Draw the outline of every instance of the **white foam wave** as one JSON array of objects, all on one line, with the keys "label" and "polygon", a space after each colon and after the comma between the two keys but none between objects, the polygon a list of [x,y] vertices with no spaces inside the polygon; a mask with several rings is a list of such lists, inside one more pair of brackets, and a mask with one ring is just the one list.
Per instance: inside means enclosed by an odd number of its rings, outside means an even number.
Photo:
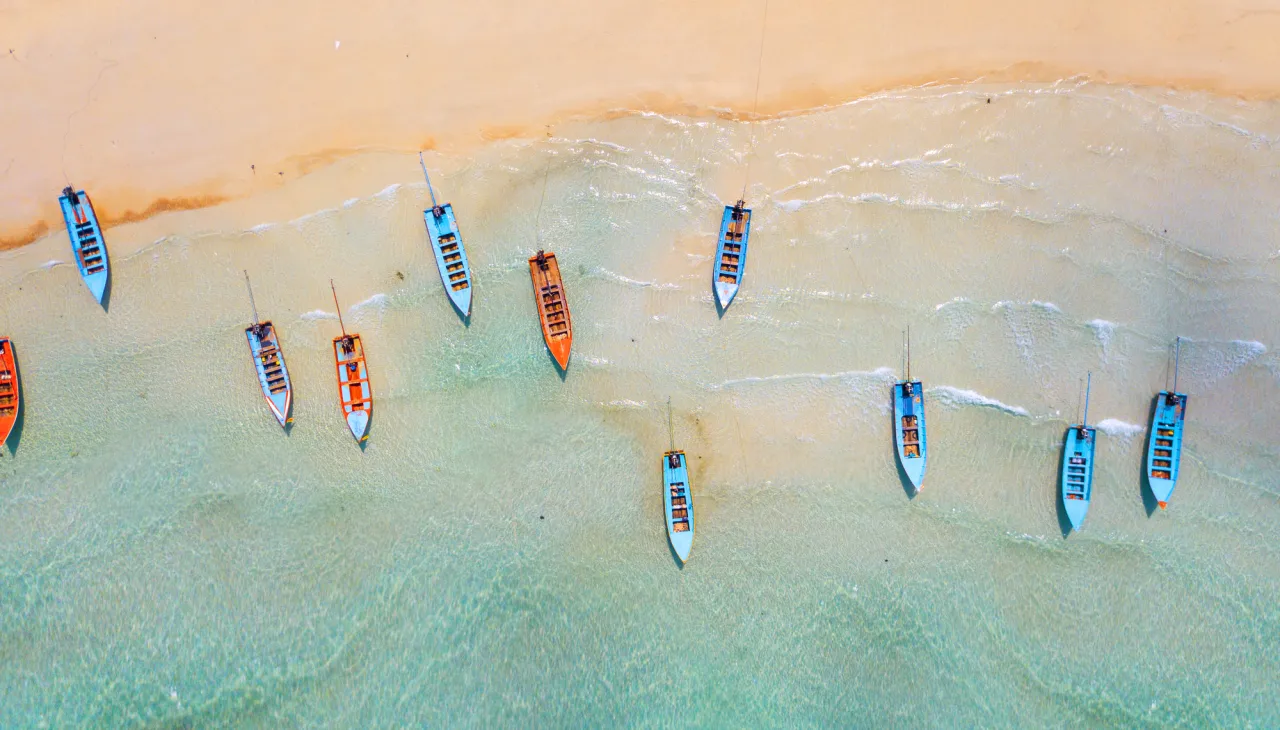
[{"label": "white foam wave", "polygon": [[965,297],[957,296],[948,301],[935,306],[935,311],[940,311],[950,306],[967,304],[971,303],[971,300]]},{"label": "white foam wave", "polygon": [[259,234],[267,231],[275,227],[278,224],[272,223],[262,223],[252,227],[248,231],[248,233],[255,234]]},{"label": "white foam wave", "polygon": [[55,259],[52,259],[40,265],[40,268],[45,269],[50,269],[56,266],[63,264],[67,262]]},{"label": "white foam wave", "polygon": [[1100,421],[1094,425],[1096,428],[1111,437],[1127,442],[1136,436],[1142,434],[1146,429],[1142,426],[1111,418]]},{"label": "white foam wave", "polygon": [[402,183],[393,183],[377,193],[373,197],[377,199],[384,199],[390,197],[394,197],[398,190],[402,187]]},{"label": "white foam wave", "polygon": [[642,409],[647,408],[647,402],[625,399],[613,400],[599,405],[609,408],[628,409]]},{"label": "white foam wave", "polygon": [[332,313],[318,309],[300,315],[300,319],[308,321],[325,320],[337,320],[338,318],[336,313]]},{"label": "white foam wave", "polygon": [[620,283],[632,286],[644,288],[651,288],[671,290],[679,289],[678,285],[671,283],[661,283],[649,281],[637,280],[611,271],[603,268],[597,268],[594,273],[599,276]]},{"label": "white foam wave", "polygon": [[604,367],[610,365],[611,363],[607,358],[585,355],[578,355],[573,358],[577,362],[597,367]]},{"label": "white foam wave", "polygon": [[895,378],[895,371],[885,366],[872,371],[845,371],[833,373],[792,373],[764,376],[758,376],[727,380],[721,383],[710,385],[711,390],[720,390],[740,386],[803,380],[812,380],[822,382],[834,380],[855,380],[862,379],[892,382]]},{"label": "white foam wave", "polygon": [[1028,302],[1022,302],[1010,300],[999,300],[991,307],[993,312],[1016,307],[1023,306],[1034,308],[1053,313],[1061,314],[1062,310],[1054,303],[1037,300],[1032,300]]},{"label": "white foam wave", "polygon": [[1115,323],[1101,319],[1095,319],[1085,324],[1093,330],[1103,350],[1104,358],[1106,354],[1114,333],[1117,326]]},{"label": "white foam wave", "polygon": [[926,390],[933,400],[944,406],[952,408],[961,408],[971,406],[990,408],[1012,415],[1027,417],[1030,415],[1026,409],[1001,402],[972,390],[958,388],[943,385],[931,387]]},{"label": "white foam wave", "polygon": [[350,198],[344,201],[342,205],[343,208],[350,208],[359,203],[361,199],[357,198]]},{"label": "white foam wave", "polygon": [[[778,200],[775,204],[789,212],[795,212],[805,207],[833,200],[848,203],[878,203],[916,209],[952,212],[984,212],[1006,210],[1007,206],[1000,201],[964,202],[941,201],[923,197],[909,198],[879,193],[864,193],[852,196],[838,193],[827,193],[816,198],[806,199]],[[1016,212],[1030,218],[1030,215],[1022,211]]]},{"label": "white foam wave", "polygon": [[372,308],[381,311],[385,308],[389,300],[388,296],[384,293],[376,293],[368,298],[351,306],[349,310],[353,315],[358,313],[362,310]]}]

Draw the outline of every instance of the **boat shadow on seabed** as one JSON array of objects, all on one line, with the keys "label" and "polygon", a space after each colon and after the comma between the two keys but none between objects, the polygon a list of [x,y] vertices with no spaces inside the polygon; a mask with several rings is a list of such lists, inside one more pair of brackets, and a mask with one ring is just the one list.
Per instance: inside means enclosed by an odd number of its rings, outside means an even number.
[{"label": "boat shadow on seabed", "polygon": [[1057,472],[1059,477],[1055,484],[1055,499],[1056,511],[1060,528],[1064,539],[1068,538],[1074,529],[1066,512],[1066,508],[1063,497],[1063,490],[1064,486],[1062,482],[1066,456],[1066,449],[1059,449],[1060,453],[1060,458]]}]

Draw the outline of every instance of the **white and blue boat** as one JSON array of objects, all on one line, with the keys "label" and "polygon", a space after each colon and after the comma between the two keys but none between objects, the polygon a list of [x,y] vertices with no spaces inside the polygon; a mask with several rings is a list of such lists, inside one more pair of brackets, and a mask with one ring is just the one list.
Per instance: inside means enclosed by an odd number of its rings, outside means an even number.
[{"label": "white and blue boat", "polygon": [[276,331],[271,321],[259,321],[248,275],[246,270],[245,274],[253,311],[253,324],[245,330],[249,346],[264,397],[272,413],[281,426],[286,428],[293,420],[290,414],[291,404],[291,383]]},{"label": "white and blue boat", "polygon": [[1090,506],[1096,446],[1096,429],[1087,426],[1088,403],[1091,386],[1091,372],[1086,387],[1084,414],[1081,424],[1070,425],[1065,435],[1061,486],[1062,498],[1065,512],[1074,531],[1079,531]]},{"label": "white and blue boat", "polygon": [[424,218],[443,285],[452,303],[463,318],[467,318],[471,315],[472,293],[472,280],[470,267],[451,203],[438,204],[421,153],[420,159],[432,202],[431,208],[424,211]]},{"label": "white and blue boat", "polygon": [[718,305],[722,311],[728,308],[738,292],[744,271],[747,254],[751,223],[751,210],[745,207],[745,201],[741,199],[731,206],[725,206],[718,242],[713,273],[713,285]]},{"label": "white and blue boat", "polygon": [[920,492],[926,465],[927,446],[922,382],[910,378],[909,361],[909,331],[906,336],[906,354],[905,377],[893,386],[895,444],[899,462],[916,493]]},{"label": "white and blue boat", "polygon": [[77,191],[69,185],[64,189],[59,201],[76,263],[83,280],[98,303],[102,305],[109,280],[109,262],[105,243],[99,223],[89,197],[83,190]]},{"label": "white and blue boat", "polygon": [[1184,426],[1188,396],[1177,391],[1178,367],[1180,356],[1180,336],[1175,345],[1174,381],[1172,390],[1162,390],[1156,397],[1150,427],[1150,436],[1146,464],[1146,473],[1149,487],[1160,508],[1165,509],[1175,487],[1178,478]]},{"label": "white and blue boat", "polygon": [[688,474],[688,467],[685,452],[674,449],[674,436],[671,427],[670,402],[668,400],[669,431],[671,429],[671,448],[663,454],[663,472],[665,521],[670,544],[672,549],[682,564],[687,561],[691,552],[694,533],[694,514]]}]

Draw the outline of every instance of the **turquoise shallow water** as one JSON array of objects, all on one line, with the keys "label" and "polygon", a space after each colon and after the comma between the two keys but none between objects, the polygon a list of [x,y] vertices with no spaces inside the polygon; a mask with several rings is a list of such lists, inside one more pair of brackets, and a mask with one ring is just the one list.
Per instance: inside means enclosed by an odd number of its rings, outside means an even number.
[{"label": "turquoise shallow water", "polygon": [[[95,306],[67,260],[58,236],[4,259],[0,324],[17,342],[27,407],[17,447],[0,458],[0,727],[328,727],[700,725],[1268,727],[1280,724],[1280,541],[1279,359],[1280,247],[1276,244],[1280,119],[1275,105],[1067,82],[1056,86],[944,87],[900,92],[756,126],[642,114],[560,127],[551,141],[498,143],[467,156],[434,155],[438,191],[455,205],[476,275],[475,315],[466,328],[451,311],[426,248],[416,156],[369,152],[278,190],[278,208],[311,212],[234,227],[215,211],[180,214],[110,231],[115,281],[109,315]],[[1180,386],[1191,398],[1182,476],[1168,511],[1148,514],[1139,483],[1148,406],[1165,381],[1173,335],[1185,341]],[[929,413],[930,461],[923,494],[908,500],[894,468],[888,406],[907,323]],[[1102,429],[1093,504],[1083,531],[1064,538],[1057,506],[1059,448],[1087,370],[1095,373],[1091,417]],[[557,376],[535,322],[527,271],[546,161],[550,162],[540,240],[561,259],[576,330],[568,377]],[[327,282],[332,276],[368,352],[376,403],[367,451],[356,447],[338,415],[328,342],[338,332]],[[296,387],[293,432],[283,435],[258,394],[242,331],[250,315],[239,272],[253,273],[259,312],[277,323]],[[748,166],[755,224],[744,289],[723,319],[714,312],[709,272],[721,205],[736,198]],[[666,396],[674,401],[676,441],[689,452],[698,523],[692,558],[682,570],[672,560],[660,520]],[[333,194],[342,179],[377,180],[356,198]]]}]

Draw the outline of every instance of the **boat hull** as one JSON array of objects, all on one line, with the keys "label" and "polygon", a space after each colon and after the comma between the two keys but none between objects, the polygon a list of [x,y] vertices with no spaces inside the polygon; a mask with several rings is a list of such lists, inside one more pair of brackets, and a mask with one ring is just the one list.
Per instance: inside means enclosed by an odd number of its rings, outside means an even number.
[{"label": "boat hull", "polygon": [[16,425],[21,406],[21,391],[16,356],[11,339],[0,336],[0,446],[7,444]]},{"label": "boat hull", "polygon": [[[927,446],[923,389],[920,381],[904,381],[895,384],[893,393],[895,422],[895,442],[899,463],[917,493],[922,489],[922,482],[925,472],[927,453]],[[911,387],[911,394],[906,393],[906,387],[909,383]]]},{"label": "boat hull", "polygon": [[443,286],[453,305],[464,318],[471,315],[472,296],[472,282],[470,266],[451,204],[446,203],[437,209],[424,210],[424,218]]},{"label": "boat hull", "polygon": [[664,453],[662,458],[664,489],[665,522],[671,548],[682,563],[687,561],[691,552],[694,532],[694,517],[691,491],[689,483],[686,457],[683,451],[671,451]]},{"label": "boat hull", "polygon": [[1080,530],[1090,505],[1096,446],[1096,429],[1091,427],[1082,428],[1078,425],[1071,425],[1064,438],[1064,448],[1061,481],[1061,495],[1064,509],[1073,530]]},{"label": "boat hull", "polygon": [[1149,430],[1150,438],[1148,448],[1145,471],[1150,489],[1160,508],[1166,508],[1175,487],[1179,472],[1184,423],[1188,398],[1185,394],[1162,391],[1157,395]]},{"label": "boat hull", "polygon": [[557,260],[554,253],[545,253],[540,263],[538,255],[528,258],[534,295],[545,343],[549,351],[563,372],[567,369],[571,353],[573,334],[570,313]]},{"label": "boat hull", "polygon": [[361,338],[357,333],[333,339],[333,347],[341,411],[350,431],[357,441],[362,443],[368,439],[368,430],[372,408],[372,393]]},{"label": "boat hull", "polygon": [[59,199],[75,262],[85,284],[98,303],[103,303],[110,276],[109,259],[106,246],[98,220],[90,200],[84,190],[72,193],[69,187]]},{"label": "boat hull", "polygon": [[725,205],[713,269],[713,287],[717,302],[722,311],[728,308],[738,293],[745,268],[751,224],[751,209]]},{"label": "boat hull", "polygon": [[273,415],[283,428],[293,421],[290,414],[291,406],[291,382],[276,330],[269,320],[250,327],[245,330],[249,346],[264,397]]}]

